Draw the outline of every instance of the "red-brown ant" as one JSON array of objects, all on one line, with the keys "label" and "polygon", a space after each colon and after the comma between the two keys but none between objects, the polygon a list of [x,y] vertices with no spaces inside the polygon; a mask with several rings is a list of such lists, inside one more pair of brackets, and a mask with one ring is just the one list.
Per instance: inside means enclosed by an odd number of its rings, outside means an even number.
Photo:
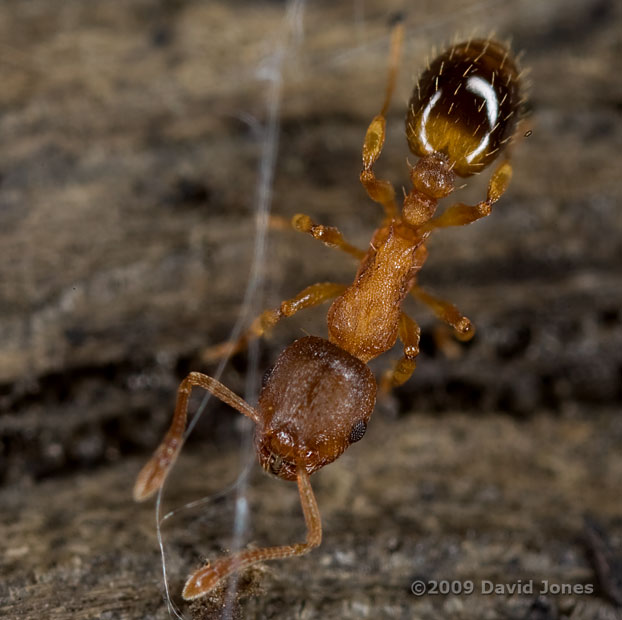
[{"label": "red-brown ant", "polygon": [[410,150],[421,159],[409,170],[413,188],[405,196],[400,214],[391,182],[376,178],[372,168],[380,155],[385,137],[385,117],[395,81],[403,29],[399,26],[394,29],[388,85],[383,108],[367,128],[362,152],[363,168],[360,179],[370,198],[384,207],[385,217],[365,252],[347,243],[336,228],[314,224],[306,214],[293,217],[293,227],[357,258],[361,263],[351,286],[332,283],[316,283],[256,319],[242,339],[207,349],[206,358],[212,359],[238,350],[283,318],[336,297],[327,314],[329,338],[308,337],[295,341],[282,352],[264,383],[255,408],[213,378],[197,372],[190,373],[180,384],[173,421],[162,443],[140,473],[134,488],[134,499],[142,501],[159,489],[181,448],[192,387],[202,387],[255,422],[255,445],[261,467],[280,478],[297,481],[308,535],[304,543],[248,550],[220,558],[191,574],[182,596],[191,600],[207,593],[229,574],[260,561],[304,554],[321,542],[321,519],[308,476],[339,457],[350,444],[362,439],[375,404],[376,382],[366,363],[391,348],[399,337],[405,347],[402,359],[381,380],[383,390],[401,384],[411,376],[419,349],[419,327],[401,308],[405,296],[410,292],[466,340],[473,334],[473,325],[452,305],[429,294],[416,286],[416,277],[426,258],[425,239],[437,228],[466,225],[491,213],[491,207],[506,191],[512,172],[506,157],[492,174],[485,200],[475,205],[455,204],[434,218],[437,202],[454,191],[455,175],[466,177],[481,171],[497,157],[515,133],[521,101],[519,73],[505,46],[495,41],[479,39],[453,45],[430,63],[416,85],[408,107],[406,133]]}]

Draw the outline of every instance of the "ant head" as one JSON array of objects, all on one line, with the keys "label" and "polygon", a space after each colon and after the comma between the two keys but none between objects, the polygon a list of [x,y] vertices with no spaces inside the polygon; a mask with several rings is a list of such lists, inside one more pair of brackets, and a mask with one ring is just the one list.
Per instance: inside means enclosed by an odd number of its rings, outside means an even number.
[{"label": "ant head", "polygon": [[260,420],[257,426],[255,440],[259,460],[265,470],[287,480],[295,480],[297,464],[302,464],[310,474],[339,457],[350,444],[362,438],[375,403],[376,385],[373,375],[365,364],[339,347],[322,338],[306,337],[293,343],[280,355],[261,392],[257,409]]}]

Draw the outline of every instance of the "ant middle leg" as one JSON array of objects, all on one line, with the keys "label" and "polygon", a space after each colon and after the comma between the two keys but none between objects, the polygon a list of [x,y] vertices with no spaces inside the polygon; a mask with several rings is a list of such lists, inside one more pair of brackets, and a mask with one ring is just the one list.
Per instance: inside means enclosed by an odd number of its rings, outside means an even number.
[{"label": "ant middle leg", "polygon": [[408,380],[415,370],[416,364],[416,358],[419,352],[420,328],[417,323],[406,314],[402,312],[400,316],[398,327],[398,335],[404,346],[404,350],[403,357],[395,364],[394,368],[384,373],[380,382],[380,391],[385,394],[390,392],[391,388],[400,386]]},{"label": "ant middle leg", "polygon": [[294,297],[284,301],[275,309],[268,309],[254,319],[249,328],[236,340],[228,341],[208,347],[201,354],[201,359],[205,362],[212,362],[222,358],[237,353],[246,348],[249,342],[262,336],[283,318],[292,316],[301,310],[319,305],[340,295],[347,287],[346,285],[332,282],[323,282],[308,286]]},{"label": "ant middle leg", "polygon": [[372,200],[382,205],[385,211],[385,222],[387,223],[396,218],[398,214],[398,209],[395,197],[395,190],[390,181],[377,179],[373,170],[373,166],[380,156],[384,144],[386,133],[386,114],[394,88],[399,62],[399,58],[403,36],[403,26],[399,23],[393,30],[391,41],[391,48],[389,64],[389,75],[384,103],[380,113],[374,117],[367,129],[363,145],[362,154],[363,169],[360,174],[360,180],[368,195]]},{"label": "ant middle leg", "polygon": [[232,573],[264,560],[279,559],[305,554],[321,543],[322,534],[320,514],[308,475],[303,465],[299,465],[297,473],[297,480],[303,512],[307,529],[306,541],[302,543],[256,549],[247,549],[231,555],[220,558],[194,572],[186,583],[182,594],[185,600],[195,599],[207,593],[220,582]]},{"label": "ant middle leg", "polygon": [[468,205],[461,203],[457,203],[449,207],[439,216],[433,218],[418,228],[422,232],[431,231],[438,228],[467,225],[490,214],[492,205],[505,193],[510,182],[512,174],[512,168],[510,162],[506,160],[500,163],[495,170],[489,182],[486,200],[480,202],[475,205]]},{"label": "ant middle leg", "polygon": [[443,299],[434,296],[415,284],[412,288],[410,292],[413,297],[430,308],[437,318],[451,327],[452,327],[457,338],[462,341],[468,341],[475,335],[475,327],[471,321],[465,316],[460,311],[455,305]]}]

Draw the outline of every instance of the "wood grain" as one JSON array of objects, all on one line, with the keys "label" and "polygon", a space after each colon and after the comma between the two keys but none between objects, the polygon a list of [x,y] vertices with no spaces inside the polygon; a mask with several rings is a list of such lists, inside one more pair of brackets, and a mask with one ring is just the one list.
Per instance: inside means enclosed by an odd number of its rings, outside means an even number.
[{"label": "wood grain", "polygon": [[[283,76],[279,144],[273,187],[272,211],[286,218],[303,211],[322,223],[339,226],[350,241],[365,246],[380,214],[357,183],[364,129],[380,105],[386,73],[387,24],[395,11],[403,11],[408,32],[397,92],[389,114],[388,139],[377,171],[399,186],[407,182],[403,111],[414,79],[433,48],[473,30],[511,39],[530,71],[530,136],[516,145],[514,182],[490,218],[466,229],[440,232],[433,240],[421,284],[457,303],[478,327],[475,341],[442,351],[431,319],[423,308],[411,308],[423,329],[423,350],[415,376],[373,418],[377,431],[314,480],[327,534],[321,549],[304,559],[274,564],[246,576],[237,613],[244,617],[591,617],[615,617],[607,597],[415,597],[408,591],[413,578],[529,579],[592,584],[597,579],[582,551],[583,515],[589,512],[620,547],[620,406],[622,399],[622,233],[620,164],[622,92],[619,74],[621,8],[614,0],[484,2],[441,0],[431,2],[308,3],[302,21],[304,37],[289,42]],[[5,0],[0,7],[0,395],[0,536],[5,542],[1,561],[0,612],[6,618],[164,618],[152,509],[131,504],[130,489],[140,464],[156,446],[171,416],[177,383],[188,370],[213,370],[199,365],[200,348],[224,339],[238,316],[253,258],[254,217],[271,57],[284,21],[281,3],[134,0],[91,3]],[[211,402],[167,493],[174,506],[222,489],[240,467],[233,414]],[[270,231],[258,311],[318,280],[351,280],[356,265],[295,232]],[[205,513],[187,510],[170,527],[172,588],[176,596],[188,571],[229,545],[231,496]],[[251,541],[291,542],[303,533],[294,490],[256,474],[250,481]],[[324,335],[322,309],[280,326],[261,349],[262,371],[291,339],[305,332]],[[248,365],[240,357],[225,371],[224,383],[241,394]],[[219,617],[219,601],[187,609],[188,618]],[[485,174],[465,188],[460,199],[479,200],[487,179]]]}]

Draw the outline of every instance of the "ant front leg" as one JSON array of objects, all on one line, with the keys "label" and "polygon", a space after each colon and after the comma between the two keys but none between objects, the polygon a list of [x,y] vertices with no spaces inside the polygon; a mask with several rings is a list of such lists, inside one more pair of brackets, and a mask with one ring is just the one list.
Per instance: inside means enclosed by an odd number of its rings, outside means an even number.
[{"label": "ant front leg", "polygon": [[447,209],[440,216],[433,218],[417,229],[423,233],[439,228],[467,225],[490,214],[492,205],[505,193],[510,182],[512,174],[512,168],[509,161],[502,161],[495,170],[489,182],[486,200],[481,202],[476,205],[468,205],[461,203],[454,204]]},{"label": "ant front leg", "polygon": [[193,387],[201,387],[255,422],[259,422],[258,412],[242,399],[218,381],[206,375],[196,372],[191,372],[182,382],[179,387],[175,411],[171,425],[162,442],[138,475],[133,492],[134,500],[139,501],[145,500],[160,488],[180,452],[183,442],[183,436],[186,426],[188,402]]},{"label": "ant front leg", "polygon": [[420,328],[417,323],[406,314],[402,312],[400,316],[398,328],[398,334],[400,339],[404,345],[404,352],[403,356],[397,363],[393,369],[383,374],[380,384],[380,391],[386,394],[390,392],[391,388],[400,386],[408,380],[414,372],[416,365],[416,358],[419,352]]},{"label": "ant front leg", "polygon": [[319,546],[322,537],[321,518],[315,497],[310,483],[309,476],[303,465],[298,465],[297,480],[303,512],[307,529],[307,535],[305,543],[263,548],[250,550],[248,549],[226,557],[220,558],[193,573],[186,583],[182,594],[185,600],[193,600],[206,594],[220,582],[232,573],[264,560],[279,559],[306,554],[313,548]]},{"label": "ant front leg", "polygon": [[364,141],[362,152],[363,169],[360,175],[360,180],[370,198],[384,207],[385,213],[385,222],[388,223],[397,217],[398,210],[395,198],[395,190],[390,181],[377,179],[373,171],[373,166],[380,156],[384,144],[386,133],[386,114],[394,88],[399,62],[399,58],[403,36],[403,26],[399,23],[394,29],[392,34],[389,67],[389,75],[384,103],[380,114],[374,117],[367,130]]},{"label": "ant front leg", "polygon": [[278,308],[266,310],[253,321],[248,329],[236,341],[229,341],[206,348],[201,355],[201,359],[205,362],[213,362],[223,357],[232,355],[244,349],[250,341],[260,337],[268,330],[273,327],[283,318],[292,316],[301,310],[319,305],[338,296],[346,289],[346,285],[328,282],[314,284],[306,288],[293,298],[283,301]]}]

